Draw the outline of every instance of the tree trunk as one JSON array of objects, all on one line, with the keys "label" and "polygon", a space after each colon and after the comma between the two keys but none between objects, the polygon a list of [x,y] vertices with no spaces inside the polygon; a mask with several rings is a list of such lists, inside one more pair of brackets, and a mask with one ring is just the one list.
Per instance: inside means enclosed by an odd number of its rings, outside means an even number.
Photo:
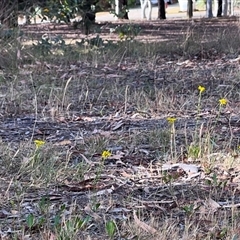
[{"label": "tree trunk", "polygon": [[127,0],[115,0],[115,13],[118,19],[129,19],[128,16],[128,4]]},{"label": "tree trunk", "polygon": [[[140,0],[141,8],[141,18],[143,19],[147,18],[147,19],[147,20],[151,20],[152,12],[152,5],[150,0]],[[146,16],[146,9],[148,10],[147,13],[147,17]]]},{"label": "tree trunk", "polygon": [[128,1],[126,0],[122,0],[122,9],[124,16],[123,14],[123,19],[129,19],[128,14],[127,7],[128,9]]},{"label": "tree trunk", "polygon": [[228,12],[228,0],[223,0],[223,4],[222,2],[223,6],[222,4],[223,7],[222,8],[223,12],[223,16],[227,16]]},{"label": "tree trunk", "polygon": [[166,19],[165,2],[164,0],[158,0],[158,19]]},{"label": "tree trunk", "polygon": [[212,18],[213,17],[212,6],[212,0],[207,0],[206,3],[206,17],[208,18]]},{"label": "tree trunk", "polygon": [[222,15],[222,5],[223,1],[222,0],[218,0],[218,4],[217,13],[217,17],[221,17]]},{"label": "tree trunk", "polygon": [[187,14],[188,18],[192,18],[193,16],[193,1],[192,0],[188,0],[187,9]]},{"label": "tree trunk", "polygon": [[228,0],[229,11],[228,9],[229,12],[229,15],[233,16],[234,14],[234,0]]}]

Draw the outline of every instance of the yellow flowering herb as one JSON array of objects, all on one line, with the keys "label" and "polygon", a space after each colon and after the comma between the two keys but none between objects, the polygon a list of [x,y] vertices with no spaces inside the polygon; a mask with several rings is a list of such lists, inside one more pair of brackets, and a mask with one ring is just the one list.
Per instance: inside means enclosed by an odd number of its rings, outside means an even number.
[{"label": "yellow flowering herb", "polygon": [[34,140],[35,145],[37,149],[46,143],[44,142],[46,141],[39,140]]},{"label": "yellow flowering herb", "polygon": [[107,150],[104,150],[102,153],[102,159],[104,160],[111,156],[111,152]]},{"label": "yellow flowering herb", "polygon": [[46,8],[42,11],[45,12],[49,12],[49,10],[50,9]]},{"label": "yellow flowering herb", "polygon": [[200,85],[199,84],[198,89],[200,93],[200,94],[205,91],[205,87],[204,87]]},{"label": "yellow flowering herb", "polygon": [[168,123],[173,124],[174,124],[174,123],[176,120],[176,118],[172,117],[168,117],[167,119]]},{"label": "yellow flowering herb", "polygon": [[223,98],[219,100],[220,106],[226,105],[227,103],[227,99]]}]

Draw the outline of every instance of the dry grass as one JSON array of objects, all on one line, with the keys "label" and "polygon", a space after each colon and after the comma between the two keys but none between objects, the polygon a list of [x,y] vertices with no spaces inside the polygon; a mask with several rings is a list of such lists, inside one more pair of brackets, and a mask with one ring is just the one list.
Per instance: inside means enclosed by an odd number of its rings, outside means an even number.
[{"label": "dry grass", "polygon": [[[116,34],[111,35],[112,41],[103,41],[110,35],[103,33],[94,45],[90,43],[86,44],[68,45],[62,42],[40,41],[34,46],[23,44],[32,33],[25,33],[22,40],[14,38],[1,40],[0,75],[1,121],[0,133],[1,137],[0,148],[0,185],[1,189],[0,206],[0,229],[1,239],[161,239],[236,239],[240,238],[239,217],[239,174],[240,170],[239,145],[240,132],[239,117],[240,99],[239,90],[239,27],[236,21],[215,21],[177,22],[171,25],[170,21],[165,24],[153,22],[149,25],[141,25],[142,31],[135,41],[119,41]],[[101,156],[104,149],[112,152],[110,157]],[[227,105],[219,106],[219,99],[228,99]],[[148,37],[160,39],[152,43],[145,41]],[[175,123],[168,123],[167,117],[176,117]],[[37,139],[45,142],[41,147],[33,142]],[[205,91],[200,95],[198,85],[205,86]],[[171,167],[174,163],[183,164],[170,168],[166,168],[166,162]],[[174,36],[170,38],[171,27],[174,27]],[[161,28],[162,32],[156,35],[155,28]],[[199,168],[197,173],[190,169]],[[152,30],[150,34],[146,35],[148,29]]]}]

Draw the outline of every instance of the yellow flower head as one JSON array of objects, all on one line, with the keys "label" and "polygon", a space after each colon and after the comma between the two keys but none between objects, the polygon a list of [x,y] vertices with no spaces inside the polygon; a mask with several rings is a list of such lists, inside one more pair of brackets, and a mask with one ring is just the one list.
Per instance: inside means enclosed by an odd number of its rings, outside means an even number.
[{"label": "yellow flower head", "polygon": [[39,140],[34,140],[35,145],[37,149],[46,143],[44,142],[46,141]]},{"label": "yellow flower head", "polygon": [[102,153],[102,159],[104,160],[111,156],[111,152],[107,150],[104,150]]},{"label": "yellow flower head", "polygon": [[176,118],[172,117],[168,117],[167,120],[169,124],[174,124],[174,123],[176,120]]},{"label": "yellow flower head", "polygon": [[50,9],[46,8],[42,11],[45,12],[49,12],[49,10]]},{"label": "yellow flower head", "polygon": [[227,103],[227,99],[223,98],[219,100],[220,106],[226,105]]},{"label": "yellow flower head", "polygon": [[201,93],[205,91],[205,87],[204,87],[200,85],[198,87],[199,92]]}]

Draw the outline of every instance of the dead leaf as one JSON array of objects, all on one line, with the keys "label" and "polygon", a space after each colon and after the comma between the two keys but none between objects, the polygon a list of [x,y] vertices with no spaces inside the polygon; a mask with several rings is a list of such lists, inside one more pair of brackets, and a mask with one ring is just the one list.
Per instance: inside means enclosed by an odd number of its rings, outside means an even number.
[{"label": "dead leaf", "polygon": [[112,131],[114,131],[120,128],[124,125],[124,123],[121,119],[119,122],[115,123],[112,127]]},{"label": "dead leaf", "polygon": [[220,209],[221,205],[212,199],[210,198],[205,202],[210,209],[211,207],[211,210],[216,211],[219,207]]},{"label": "dead leaf", "polygon": [[145,231],[149,233],[154,234],[158,231],[154,228],[139,220],[136,215],[136,213],[134,210],[133,215],[134,219],[136,224]]},{"label": "dead leaf", "polygon": [[99,215],[91,209],[90,205],[88,204],[84,209],[84,210],[86,213],[87,214],[94,218],[96,221],[101,222],[102,220],[101,216]]},{"label": "dead leaf", "polygon": [[60,146],[71,145],[71,141],[69,140],[65,140],[58,142],[53,145]]},{"label": "dead leaf", "polygon": [[94,163],[82,154],[80,154],[81,156],[85,161],[87,163],[90,165],[92,165]]}]

